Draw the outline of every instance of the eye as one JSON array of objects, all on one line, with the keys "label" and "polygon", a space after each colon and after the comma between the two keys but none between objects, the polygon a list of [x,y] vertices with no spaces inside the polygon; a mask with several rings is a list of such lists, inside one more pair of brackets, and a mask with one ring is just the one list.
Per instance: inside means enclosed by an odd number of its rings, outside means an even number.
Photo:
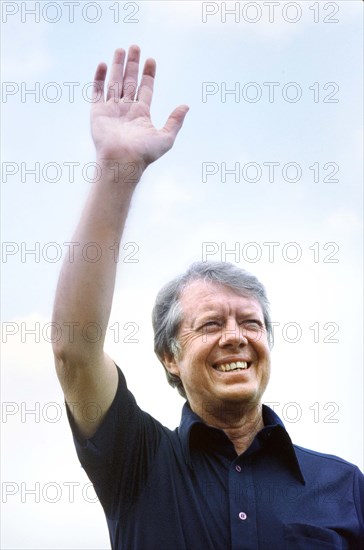
[{"label": "eye", "polygon": [[213,332],[214,330],[218,330],[221,326],[220,322],[216,320],[210,320],[212,321],[208,321],[203,324],[200,329],[201,330],[204,332]]},{"label": "eye", "polygon": [[253,319],[249,319],[242,322],[241,325],[247,330],[261,330],[263,327],[261,321]]}]

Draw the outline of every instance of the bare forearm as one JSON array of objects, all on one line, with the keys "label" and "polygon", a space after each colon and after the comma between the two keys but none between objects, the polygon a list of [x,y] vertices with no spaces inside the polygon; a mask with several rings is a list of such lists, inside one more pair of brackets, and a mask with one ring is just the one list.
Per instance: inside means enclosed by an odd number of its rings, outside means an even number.
[{"label": "bare forearm", "polygon": [[[88,438],[94,433],[112,402],[117,388],[118,376],[112,359],[104,353],[103,345],[111,308],[117,267],[116,256],[134,190],[145,168],[164,154],[172,147],[188,110],[187,105],[181,105],[172,111],[163,128],[157,130],[151,122],[150,113],[156,67],[155,61],[149,57],[145,62],[139,87],[137,86],[140,51],[138,46],[133,45],[129,49],[125,64],[125,52],[122,48],[115,51],[111,67],[109,83],[105,90],[106,64],[99,63],[95,73],[91,114],[91,130],[102,175],[92,189],[73,239],[75,243],[72,261],[68,257],[64,264],[60,276],[55,300],[53,320],[56,326],[67,326],[72,330],[62,330],[62,337],[53,344],[57,371],[67,402],[79,404],[72,411],[81,435]],[[86,419],[83,414],[83,406],[90,402],[96,404],[101,413],[95,421]],[[91,250],[90,243],[95,243],[94,248],[98,255],[95,262],[84,256],[86,249]],[[92,325],[96,331],[92,335]]]},{"label": "bare forearm", "polygon": [[[91,191],[72,241],[74,243],[72,256],[66,258],[59,278],[54,307],[53,320],[58,326],[71,328],[62,331],[62,338],[55,343],[54,352],[60,356],[67,354],[77,358],[81,357],[88,363],[90,353],[94,358],[102,353],[104,338],[110,314],[116,274],[118,249],[134,189],[143,171],[136,163],[128,162],[126,158],[124,162],[98,162],[101,177],[94,185]],[[85,327],[89,326],[86,338]],[[90,251],[86,257],[85,250]],[[97,333],[101,338],[96,338]],[[96,341],[92,342],[95,336]]]}]

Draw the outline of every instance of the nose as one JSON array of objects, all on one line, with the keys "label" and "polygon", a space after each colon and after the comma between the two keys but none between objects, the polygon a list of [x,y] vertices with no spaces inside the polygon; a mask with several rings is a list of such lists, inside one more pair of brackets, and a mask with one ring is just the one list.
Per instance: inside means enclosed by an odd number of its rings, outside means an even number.
[{"label": "nose", "polygon": [[247,344],[248,342],[247,338],[243,333],[243,329],[235,320],[231,320],[222,328],[220,341],[219,342],[220,347],[230,346],[234,346],[239,347]]}]

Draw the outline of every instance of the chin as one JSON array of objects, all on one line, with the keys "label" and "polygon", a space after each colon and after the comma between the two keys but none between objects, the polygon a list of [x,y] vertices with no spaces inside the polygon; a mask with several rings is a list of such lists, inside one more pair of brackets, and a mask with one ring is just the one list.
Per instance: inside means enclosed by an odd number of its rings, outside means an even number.
[{"label": "chin", "polygon": [[221,392],[219,400],[226,403],[234,403],[242,405],[247,405],[249,404],[253,406],[259,405],[261,401],[262,395],[261,393],[253,392],[248,392],[242,389],[242,390],[229,391]]}]

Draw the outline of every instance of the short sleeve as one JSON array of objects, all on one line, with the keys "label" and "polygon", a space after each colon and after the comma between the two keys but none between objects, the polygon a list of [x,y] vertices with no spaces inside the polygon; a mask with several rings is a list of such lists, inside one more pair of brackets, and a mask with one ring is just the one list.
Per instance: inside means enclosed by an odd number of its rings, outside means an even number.
[{"label": "short sleeve", "polygon": [[364,476],[358,467],[355,466],[353,487],[354,499],[355,504],[357,513],[359,530],[359,536],[364,549]]},{"label": "short sleeve", "polygon": [[118,366],[118,388],[111,406],[96,433],[92,438],[85,440],[79,438],[73,417],[67,405],[67,413],[78,457],[89,478],[93,484],[96,492],[105,512],[108,517],[120,517],[123,508],[128,508],[135,502],[147,479],[163,432],[165,428],[156,420],[147,413],[140,409],[132,393],[128,390],[125,378]]}]

